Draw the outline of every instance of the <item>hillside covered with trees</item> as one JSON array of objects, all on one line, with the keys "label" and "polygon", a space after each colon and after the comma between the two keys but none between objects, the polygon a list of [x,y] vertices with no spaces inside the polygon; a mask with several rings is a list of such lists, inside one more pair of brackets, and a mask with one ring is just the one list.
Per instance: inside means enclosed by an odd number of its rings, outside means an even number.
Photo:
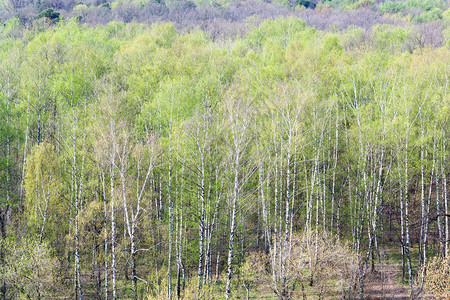
[{"label": "hillside covered with trees", "polygon": [[449,162],[449,13],[446,1],[362,1],[342,0],[281,2],[239,1],[85,1],[60,0],[37,1],[15,0],[0,2],[0,299],[263,299],[363,299],[374,296],[374,283],[387,265],[395,266],[391,279],[411,298],[450,297],[449,220],[448,196]]}]

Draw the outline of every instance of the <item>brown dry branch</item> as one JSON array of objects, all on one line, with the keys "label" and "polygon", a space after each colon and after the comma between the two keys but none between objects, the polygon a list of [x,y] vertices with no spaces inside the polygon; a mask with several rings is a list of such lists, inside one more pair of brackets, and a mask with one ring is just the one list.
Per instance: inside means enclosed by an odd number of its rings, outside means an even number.
[{"label": "brown dry branch", "polygon": [[[359,260],[357,255],[352,251],[348,245],[342,244],[332,237],[323,237],[322,233],[317,236],[313,230],[308,234],[301,235],[299,234],[293,236],[292,245],[292,251],[288,253],[287,262],[285,269],[286,280],[285,285],[289,288],[283,289],[280,285],[280,280],[274,280],[273,273],[280,274],[280,270],[281,266],[276,262],[271,262],[271,255],[258,252],[251,253],[247,258],[243,268],[245,280],[252,283],[252,286],[262,291],[270,289],[276,293],[279,299],[296,299],[305,298],[308,293],[312,293],[322,298],[332,297],[351,298],[357,294],[354,294],[356,285],[358,281],[358,273]],[[309,285],[306,292],[304,288]]]},{"label": "brown dry branch", "polygon": [[425,277],[425,289],[436,299],[450,299],[450,257],[448,256],[444,258],[440,257],[435,257],[429,264],[427,268],[427,273]]}]

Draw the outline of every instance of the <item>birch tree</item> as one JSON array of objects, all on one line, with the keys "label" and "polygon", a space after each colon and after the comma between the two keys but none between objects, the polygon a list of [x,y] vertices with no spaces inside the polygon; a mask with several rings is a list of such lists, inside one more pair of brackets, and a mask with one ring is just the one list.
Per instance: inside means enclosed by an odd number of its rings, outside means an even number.
[{"label": "birch tree", "polygon": [[234,252],[234,242],[236,230],[237,205],[246,181],[248,178],[246,167],[243,163],[247,150],[250,145],[251,139],[249,135],[251,131],[251,126],[253,107],[249,100],[231,97],[225,100],[223,109],[225,118],[224,123],[229,129],[229,134],[227,143],[229,151],[229,157],[231,172],[230,171],[232,185],[231,189],[231,207],[230,228],[228,252],[227,264],[226,299],[229,299],[231,292],[232,267]]}]

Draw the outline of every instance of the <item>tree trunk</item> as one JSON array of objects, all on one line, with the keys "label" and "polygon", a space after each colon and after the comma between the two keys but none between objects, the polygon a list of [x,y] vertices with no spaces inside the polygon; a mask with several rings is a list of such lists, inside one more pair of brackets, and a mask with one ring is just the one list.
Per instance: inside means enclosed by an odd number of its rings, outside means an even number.
[{"label": "tree trunk", "polygon": [[111,200],[110,204],[111,210],[111,241],[112,263],[112,276],[113,298],[114,300],[117,299],[116,276],[116,264],[115,241],[115,183],[114,185],[115,179],[115,154],[114,150],[115,146],[113,141],[113,150],[111,154],[110,177],[110,190]]},{"label": "tree trunk", "polygon": [[443,156],[441,170],[442,170],[443,192],[444,199],[445,219],[445,255],[446,257],[450,254],[448,254],[449,246],[449,219],[448,202],[447,185],[447,181],[446,168],[443,166],[446,166],[446,144],[444,141],[443,146]]},{"label": "tree trunk", "polygon": [[232,205],[232,214],[231,218],[230,231],[229,244],[227,273],[226,292],[226,299],[228,300],[230,295],[231,289],[232,262],[233,256],[233,247],[235,231],[236,207],[238,192],[239,165],[240,159],[240,151],[238,150],[236,154],[233,173],[234,173],[234,179]]}]

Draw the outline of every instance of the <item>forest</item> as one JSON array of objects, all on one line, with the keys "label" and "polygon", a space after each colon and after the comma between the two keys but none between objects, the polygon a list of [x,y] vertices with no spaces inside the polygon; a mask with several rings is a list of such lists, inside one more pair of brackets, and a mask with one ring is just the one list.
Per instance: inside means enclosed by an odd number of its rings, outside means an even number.
[{"label": "forest", "polygon": [[72,0],[0,0],[0,299],[393,299],[446,299],[450,297],[449,209],[448,205],[450,101],[449,91],[450,17],[446,0],[376,1],[372,0],[274,1],[99,0],[76,3]]}]

